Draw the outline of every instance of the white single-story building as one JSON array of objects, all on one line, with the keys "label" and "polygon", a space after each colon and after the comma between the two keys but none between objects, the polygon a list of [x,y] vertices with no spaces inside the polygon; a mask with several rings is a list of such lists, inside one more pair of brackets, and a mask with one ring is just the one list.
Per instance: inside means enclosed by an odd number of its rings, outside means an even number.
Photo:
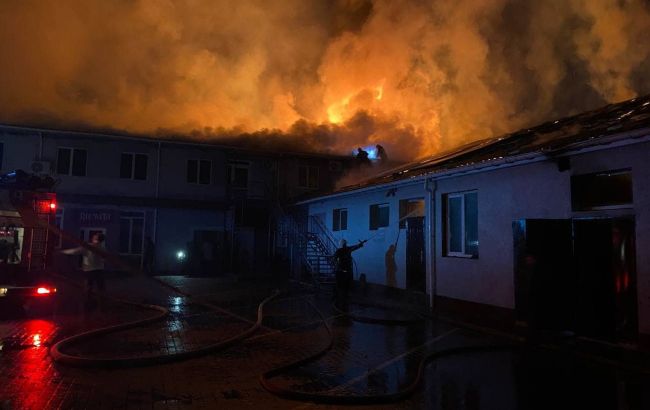
[{"label": "white single-story building", "polygon": [[537,326],[611,340],[635,340],[650,336],[650,237],[650,95],[498,137],[472,143],[451,152],[400,167],[359,184],[299,203],[307,207],[309,217],[321,221],[333,239],[346,239],[350,245],[367,238],[367,245],[353,254],[357,265],[355,279],[364,273],[368,282],[426,293],[432,308],[487,322]]}]

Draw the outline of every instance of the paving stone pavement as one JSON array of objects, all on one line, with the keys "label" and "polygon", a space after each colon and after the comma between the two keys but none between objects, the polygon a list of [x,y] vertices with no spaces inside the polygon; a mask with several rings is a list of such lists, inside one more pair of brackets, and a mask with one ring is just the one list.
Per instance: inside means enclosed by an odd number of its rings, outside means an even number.
[{"label": "paving stone pavement", "polygon": [[[281,399],[265,391],[257,381],[262,372],[320,351],[328,342],[328,334],[310,301],[328,317],[334,333],[334,347],[321,358],[273,380],[295,390],[322,391],[340,395],[377,394],[395,391],[410,383],[422,357],[432,352],[451,347],[503,342],[499,339],[445,324],[429,321],[406,326],[391,326],[354,322],[332,309],[330,296],[294,291],[268,303],[262,329],[250,338],[226,350],[195,359],[158,366],[122,369],[104,369],[76,368],[53,363],[48,353],[49,346],[61,337],[86,329],[150,315],[151,311],[110,302],[105,312],[82,315],[69,304],[64,304],[54,316],[38,319],[0,320],[0,376],[0,405],[13,409],[239,409],[336,408]],[[571,356],[537,354],[523,357],[509,352],[494,352],[439,360],[426,367],[424,388],[406,400],[392,404],[358,407],[393,409],[431,408],[476,410],[487,409],[546,408],[567,391],[561,384],[573,386],[578,392],[585,392],[572,378],[584,378],[597,385],[604,395],[595,398],[602,403],[612,402],[612,409],[649,409],[647,378],[592,366],[577,366]],[[105,357],[113,355],[147,355],[191,349],[226,338],[248,327],[256,315],[257,304],[274,290],[271,283],[238,284],[201,279],[165,278],[171,282],[200,292],[200,300],[221,306],[222,310],[212,310],[146,278],[114,279],[109,288],[116,296],[165,305],[172,315],[160,323],[109,335],[74,347],[76,353]],[[379,316],[381,311],[353,305],[356,315]],[[73,301],[81,298],[71,288],[61,292]],[[550,391],[530,386],[544,386],[554,379],[562,381],[551,385]],[[561,369],[560,374],[553,373],[551,364]],[[537,407],[535,403],[544,403],[547,407]]]}]

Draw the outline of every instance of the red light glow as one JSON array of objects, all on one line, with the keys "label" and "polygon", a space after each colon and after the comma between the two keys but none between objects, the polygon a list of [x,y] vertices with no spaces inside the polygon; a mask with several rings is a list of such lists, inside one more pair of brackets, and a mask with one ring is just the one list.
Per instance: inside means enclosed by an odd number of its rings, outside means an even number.
[{"label": "red light glow", "polygon": [[51,210],[55,210],[57,206],[58,205],[54,202],[51,202],[50,205],[49,204]]},{"label": "red light glow", "polygon": [[37,294],[40,295],[45,295],[49,294],[54,293],[56,292],[56,288],[40,287],[38,287],[36,291]]}]

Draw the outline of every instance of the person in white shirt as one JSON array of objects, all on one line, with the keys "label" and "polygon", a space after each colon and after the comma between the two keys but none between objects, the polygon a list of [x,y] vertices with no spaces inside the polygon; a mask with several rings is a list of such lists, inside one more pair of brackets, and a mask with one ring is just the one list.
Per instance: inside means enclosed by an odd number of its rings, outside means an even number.
[{"label": "person in white shirt", "polygon": [[[104,259],[98,252],[94,252],[83,247],[71,248],[61,252],[70,255],[82,255],[82,264],[81,268],[84,274],[86,283],[86,303],[90,303],[90,295],[95,287],[97,290],[97,305],[99,310],[101,310],[102,304],[102,296],[105,290],[105,264]],[[96,248],[105,249],[104,241],[106,237],[101,233],[94,233],[91,238],[90,244]]]}]

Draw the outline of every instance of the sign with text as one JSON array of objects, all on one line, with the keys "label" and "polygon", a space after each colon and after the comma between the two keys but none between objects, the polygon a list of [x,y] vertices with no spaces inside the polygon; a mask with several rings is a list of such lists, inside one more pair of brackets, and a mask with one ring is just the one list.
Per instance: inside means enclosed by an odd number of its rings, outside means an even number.
[{"label": "sign with text", "polygon": [[79,224],[83,226],[89,226],[93,225],[98,226],[102,226],[108,224],[112,222],[114,218],[114,212],[109,210],[79,210]]}]

